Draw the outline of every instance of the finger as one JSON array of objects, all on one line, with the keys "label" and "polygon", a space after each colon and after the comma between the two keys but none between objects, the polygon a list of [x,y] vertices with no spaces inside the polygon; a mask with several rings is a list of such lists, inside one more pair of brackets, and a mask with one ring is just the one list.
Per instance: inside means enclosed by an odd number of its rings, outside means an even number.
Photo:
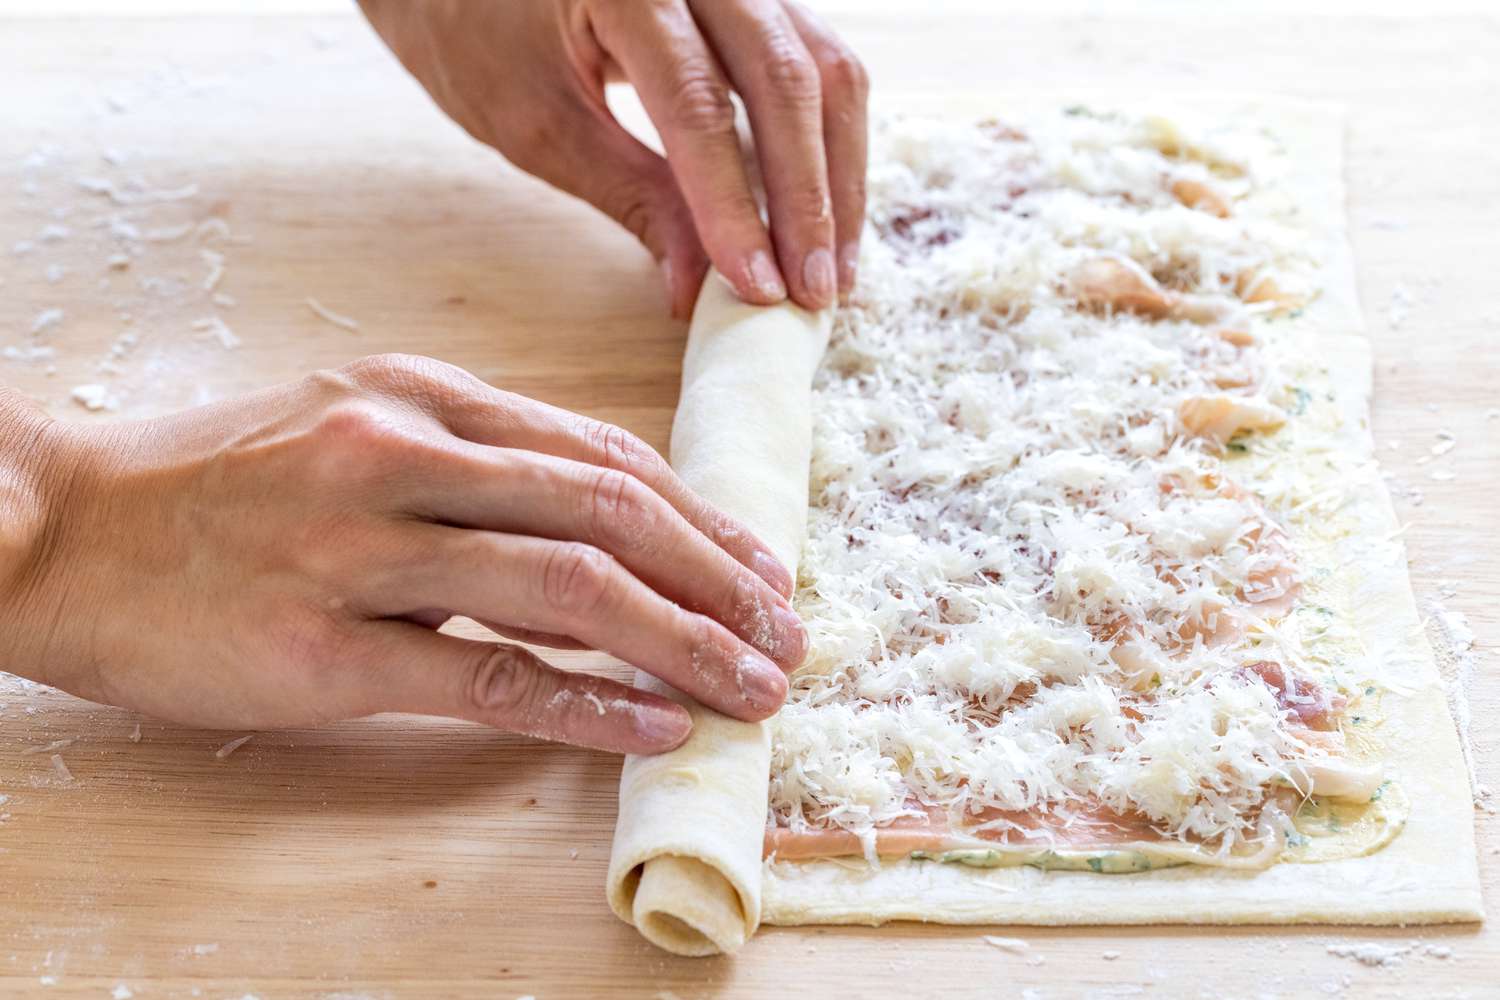
[{"label": "finger", "polygon": [[689,317],[708,264],[690,210],[665,159],[640,142],[620,126],[601,99],[594,101],[577,94],[562,94],[555,98],[549,108],[534,113],[547,115],[553,124],[546,143],[508,151],[509,158],[523,169],[592,204],[636,236],[658,262],[666,285],[670,312],[676,319]]},{"label": "finger", "polygon": [[478,444],[534,451],[626,473],[656,492],[694,527],[735,559],[765,580],[778,594],[789,598],[794,588],[793,576],[766,544],[736,520],[716,508],[686,486],[659,453],[637,437],[622,428],[531,399],[494,389],[474,378],[474,392],[435,394],[425,404],[435,410],[451,434]]},{"label": "finger", "polygon": [[832,304],[838,289],[833,245],[834,231],[825,154],[820,72],[796,28],[777,0],[690,0],[691,11],[745,103],[766,188],[771,230],[780,265],[794,299],[806,308],[820,309]]},{"label": "finger", "polygon": [[[492,387],[463,369],[427,358],[386,355],[369,357],[341,368],[337,375],[362,390],[400,401],[428,425],[414,430],[422,456],[450,457],[452,436],[481,445],[531,450],[627,472],[657,492],[696,528],[770,584],[781,595],[790,596],[794,584],[790,574],[764,542],[688,489],[655,451],[625,430]],[[425,465],[416,464],[405,450],[395,475],[419,487],[425,476]],[[388,434],[382,420],[379,434]]]},{"label": "finger", "polygon": [[806,636],[800,620],[787,602],[764,581],[697,530],[659,494],[628,473],[532,452],[464,444],[450,453],[436,455],[401,510],[437,523],[566,541],[584,542],[609,554],[641,582],[668,599],[724,624],[735,634],[787,670],[795,668],[806,654]]},{"label": "finger", "polygon": [[787,2],[785,8],[818,67],[822,88],[822,126],[834,220],[840,296],[847,297],[855,283],[866,202],[868,75],[858,58],[822,21],[798,3]]},{"label": "finger", "polygon": [[372,710],[410,712],[460,718],[542,739],[622,753],[656,754],[679,746],[691,732],[691,718],[684,708],[663,697],[604,678],[557,670],[521,647],[468,640],[436,633],[405,622],[370,623],[375,632],[356,681],[371,691]]},{"label": "finger", "polygon": [[638,438],[620,427],[548,406],[545,413],[540,411],[515,445],[631,475],[659,494],[693,526],[736,560],[762,578],[781,596],[790,597],[794,588],[793,576],[766,544],[740,522],[716,508],[686,486],[660,454]]},{"label": "finger", "polygon": [[568,636],[638,667],[724,714],[751,721],[767,718],[781,705],[787,690],[786,676],[775,664],[711,618],[685,610],[651,590],[605,553],[588,545],[492,532],[416,524],[409,527],[408,557],[382,573],[372,573],[364,582],[366,607],[377,614],[401,615],[407,606],[452,608],[455,612],[508,627]]},{"label": "finger", "polygon": [[663,0],[648,5],[604,4],[596,11],[593,25],[599,42],[624,69],[661,137],[669,164],[691,212],[707,254],[744,300],[767,305],[786,298],[786,288],[744,170],[734,124],[735,113],[726,78],[683,1]]}]

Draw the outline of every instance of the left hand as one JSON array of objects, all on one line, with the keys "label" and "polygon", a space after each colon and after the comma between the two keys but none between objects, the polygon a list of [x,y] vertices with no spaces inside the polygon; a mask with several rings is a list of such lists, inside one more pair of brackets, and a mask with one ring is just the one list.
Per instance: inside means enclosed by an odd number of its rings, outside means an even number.
[{"label": "left hand", "polygon": [[[673,315],[688,315],[710,260],[746,301],[768,305],[788,296],[806,308],[821,309],[852,288],[864,211],[867,79],[860,62],[835,35],[803,7],[785,0],[360,0],[367,17],[398,57],[453,120],[521,168],[593,204],[634,233],[662,265]],[[632,82],[664,143],[665,160],[618,125],[604,101],[604,84],[617,76]],[[730,91],[739,93],[747,109],[766,189],[770,227],[763,225],[741,158]]]}]

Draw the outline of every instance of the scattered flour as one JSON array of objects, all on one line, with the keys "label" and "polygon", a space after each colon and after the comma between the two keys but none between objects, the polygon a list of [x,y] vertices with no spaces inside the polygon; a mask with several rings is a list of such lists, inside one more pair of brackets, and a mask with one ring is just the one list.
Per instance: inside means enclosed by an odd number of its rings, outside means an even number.
[{"label": "scattered flour", "polygon": [[50,360],[55,357],[55,349],[50,346],[31,344],[16,346],[6,346],[0,353],[6,360],[32,362]]},{"label": "scattered flour", "polygon": [[214,339],[227,350],[239,347],[243,342],[220,317],[216,315],[209,317],[201,318],[192,322],[191,328],[200,334]]},{"label": "scattered flour", "polygon": [[1445,686],[1450,710],[1458,732],[1476,806],[1488,812],[1494,812],[1496,807],[1490,800],[1490,791],[1479,782],[1472,736],[1472,722],[1469,694],[1479,662],[1479,656],[1474,647],[1475,636],[1464,614],[1448,609],[1438,601],[1430,600],[1426,604],[1428,615],[1427,628]]},{"label": "scattered flour", "polygon": [[1414,298],[1409,289],[1405,285],[1399,284],[1392,291],[1387,311],[1387,319],[1389,326],[1393,329],[1398,329],[1402,326],[1409,314]]},{"label": "scattered flour", "polygon": [[30,331],[34,335],[45,333],[59,326],[65,318],[65,313],[61,308],[51,307],[40,310],[33,320]]},{"label": "scattered flour", "polygon": [[1399,967],[1412,958],[1429,958],[1441,961],[1446,961],[1454,958],[1454,950],[1449,946],[1423,943],[1415,939],[1402,944],[1387,944],[1376,941],[1332,943],[1326,944],[1326,953],[1337,957],[1351,960],[1368,967],[1389,969]]},{"label": "scattered flour", "polygon": [[1373,942],[1328,944],[1326,950],[1328,954],[1355,961],[1365,966],[1389,968],[1401,965],[1412,949],[1409,945],[1389,946]]}]

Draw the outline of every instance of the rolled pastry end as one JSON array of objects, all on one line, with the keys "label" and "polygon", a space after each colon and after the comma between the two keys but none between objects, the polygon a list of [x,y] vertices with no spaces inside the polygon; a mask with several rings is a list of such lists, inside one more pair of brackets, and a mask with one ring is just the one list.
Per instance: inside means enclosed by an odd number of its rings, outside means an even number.
[{"label": "rolled pastry end", "polygon": [[640,867],[631,910],[634,924],[643,936],[657,946],[676,954],[695,957],[734,952],[745,943],[754,930],[754,923],[748,916],[747,903],[724,874],[699,859],[668,855],[654,858]]}]

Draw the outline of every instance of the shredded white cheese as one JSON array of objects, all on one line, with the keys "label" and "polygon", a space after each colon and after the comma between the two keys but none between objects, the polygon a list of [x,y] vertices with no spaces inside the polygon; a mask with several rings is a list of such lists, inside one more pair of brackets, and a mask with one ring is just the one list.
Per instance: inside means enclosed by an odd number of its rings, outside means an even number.
[{"label": "shredded white cheese", "polygon": [[253,738],[254,734],[250,734],[228,741],[216,750],[214,755],[216,759],[222,761],[226,759],[242,746]]},{"label": "shredded white cheese", "polygon": [[318,317],[331,324],[356,333],[359,329],[359,323],[353,318],[331,311],[311,296],[305,300],[308,306]]},{"label": "shredded white cheese", "polygon": [[1021,811],[1065,825],[1099,812],[1144,818],[1157,835],[1231,851],[1268,841],[1262,813],[1297,761],[1319,756],[1297,728],[1297,684],[1282,692],[1257,663],[1270,660],[1295,674],[1296,642],[1280,621],[1297,592],[1297,570],[1273,510],[1291,496],[1260,497],[1225,474],[1224,448],[1285,421],[1288,389],[1251,334],[1250,316],[1292,309],[1312,293],[1314,271],[1290,207],[1256,187],[1274,152],[1253,140],[1215,152],[1157,120],[1073,113],[1019,127],[920,120],[885,121],[872,135],[869,219],[857,295],[837,316],[830,349],[816,380],[810,516],[797,602],[813,645],[774,728],[770,823],[794,832],[833,827],[857,834],[871,856],[875,829],[940,810],[951,823],[1004,828]]},{"label": "shredded white cheese", "polygon": [[80,405],[91,411],[110,411],[118,408],[119,402],[117,398],[108,386],[96,382],[74,386],[70,394],[72,399]]}]

